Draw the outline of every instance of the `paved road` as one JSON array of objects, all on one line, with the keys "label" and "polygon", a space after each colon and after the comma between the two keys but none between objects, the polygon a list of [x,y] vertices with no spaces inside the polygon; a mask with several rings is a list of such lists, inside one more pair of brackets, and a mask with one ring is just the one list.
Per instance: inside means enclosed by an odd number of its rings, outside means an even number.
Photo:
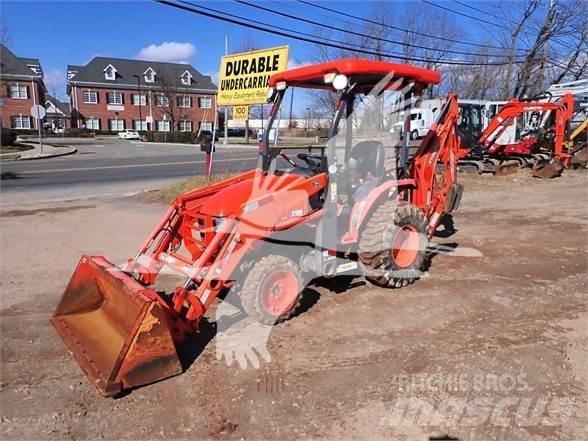
[{"label": "paved road", "polygon": [[[179,179],[204,173],[204,154],[195,145],[163,145],[145,144],[119,140],[107,139],[103,140],[79,140],[63,142],[78,148],[78,154],[62,157],[31,161],[4,162],[0,164],[2,176],[1,185],[2,205],[17,203],[22,200],[27,201],[37,201],[64,198],[86,197],[95,195],[133,192],[168,184]],[[257,159],[257,150],[253,148],[227,149],[219,148],[215,156],[214,170],[231,172],[254,167]],[[57,145],[60,141],[51,141]]]},{"label": "paved road", "polygon": [[[155,180],[163,178],[186,177],[204,173],[204,154],[194,146],[150,146],[122,141],[107,140],[75,143],[78,150],[77,155],[42,160],[2,163],[2,190],[7,191],[29,187],[42,187],[107,182],[142,180]],[[226,150],[219,150],[215,155],[215,170],[235,171],[241,168],[254,166],[257,156],[254,149]]]}]

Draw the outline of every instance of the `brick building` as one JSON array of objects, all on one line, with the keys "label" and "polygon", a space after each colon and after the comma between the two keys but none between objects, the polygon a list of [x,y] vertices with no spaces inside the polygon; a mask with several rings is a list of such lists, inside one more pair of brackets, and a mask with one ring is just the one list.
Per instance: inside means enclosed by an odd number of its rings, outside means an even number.
[{"label": "brick building", "polygon": [[43,72],[38,59],[18,57],[3,45],[0,45],[0,94],[1,126],[17,129],[37,129],[36,120],[30,116],[30,110],[32,106],[37,104],[44,105],[45,101],[45,86],[43,80]]},{"label": "brick building", "polygon": [[69,103],[65,103],[54,97],[46,93],[44,106],[46,109],[46,113],[45,122],[46,128],[49,128],[54,131],[60,131],[71,127],[70,118],[70,113]]},{"label": "brick building", "polygon": [[67,92],[70,98],[72,123],[72,127],[94,130],[109,130],[116,131],[132,128],[145,131],[176,131],[195,132],[200,128],[211,131],[214,119],[216,87],[209,76],[204,76],[190,65],[100,57],[96,57],[85,66],[68,66],[67,81]]}]

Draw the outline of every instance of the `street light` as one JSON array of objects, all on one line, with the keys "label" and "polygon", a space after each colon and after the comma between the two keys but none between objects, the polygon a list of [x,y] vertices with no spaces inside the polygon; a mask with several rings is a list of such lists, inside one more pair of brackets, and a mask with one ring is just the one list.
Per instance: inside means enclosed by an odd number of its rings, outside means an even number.
[{"label": "street light", "polygon": [[142,123],[142,100],[140,82],[140,76],[135,74],[133,77],[137,78],[137,82],[139,95],[139,123],[140,129],[138,130],[141,130],[143,126]]},{"label": "street light", "polygon": [[308,135],[308,134],[310,126],[310,108],[307,107],[306,109],[307,113],[307,118],[306,131],[307,137]]}]

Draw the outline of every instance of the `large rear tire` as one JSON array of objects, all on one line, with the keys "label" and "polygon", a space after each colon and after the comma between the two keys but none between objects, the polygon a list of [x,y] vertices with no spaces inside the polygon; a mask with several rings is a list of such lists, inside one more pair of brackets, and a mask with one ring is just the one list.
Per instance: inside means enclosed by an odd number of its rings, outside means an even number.
[{"label": "large rear tire", "polygon": [[254,264],[245,279],[241,293],[241,303],[246,313],[252,318],[266,325],[274,325],[289,319],[295,312],[299,304],[301,293],[304,288],[299,267],[289,258],[278,255],[267,255]]},{"label": "large rear tire", "polygon": [[426,266],[426,250],[428,245],[427,222],[422,210],[407,202],[386,201],[375,210],[361,233],[359,245],[359,262],[367,280],[378,286],[392,288],[400,288],[412,283],[420,277]]}]

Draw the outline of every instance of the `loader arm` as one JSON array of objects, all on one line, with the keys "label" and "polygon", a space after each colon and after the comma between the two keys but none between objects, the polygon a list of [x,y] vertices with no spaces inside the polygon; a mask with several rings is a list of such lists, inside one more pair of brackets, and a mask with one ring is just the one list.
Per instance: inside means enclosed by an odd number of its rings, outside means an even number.
[{"label": "loader arm", "polygon": [[[461,191],[461,185],[457,184],[457,163],[459,155],[459,139],[456,128],[459,115],[459,109],[457,95],[449,93],[437,120],[431,127],[414,156],[412,161],[411,176],[416,182],[416,188],[411,191],[411,202],[423,210],[429,222],[428,232],[432,235],[444,214],[453,210],[459,202]],[[436,169],[439,162],[443,163],[443,175],[438,179]]]}]

